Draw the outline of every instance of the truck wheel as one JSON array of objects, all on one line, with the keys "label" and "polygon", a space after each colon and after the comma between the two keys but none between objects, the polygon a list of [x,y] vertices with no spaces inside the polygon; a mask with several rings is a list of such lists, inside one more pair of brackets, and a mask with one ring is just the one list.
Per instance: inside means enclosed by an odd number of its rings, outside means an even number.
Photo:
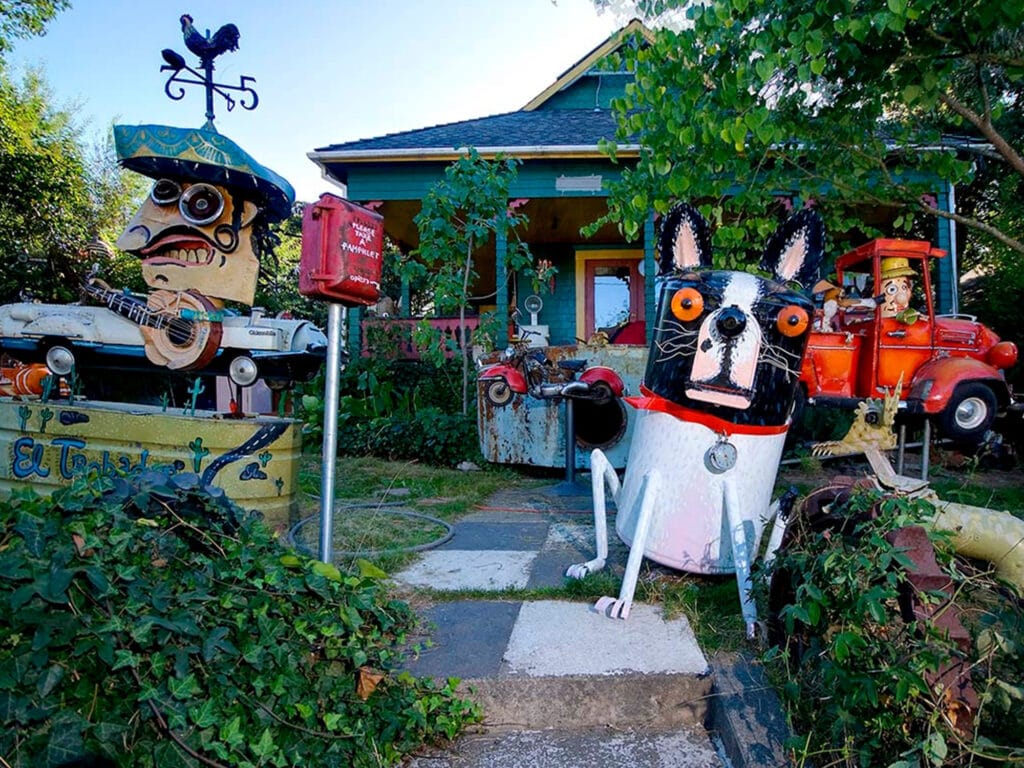
[{"label": "truck wheel", "polygon": [[499,379],[495,379],[487,383],[485,391],[485,395],[488,401],[493,405],[499,407],[506,405],[512,400],[513,393],[507,382]]},{"label": "truck wheel", "polygon": [[939,425],[942,433],[955,441],[969,443],[978,443],[990,428],[995,418],[997,406],[996,396],[990,387],[977,381],[959,385],[943,412],[939,414]]}]

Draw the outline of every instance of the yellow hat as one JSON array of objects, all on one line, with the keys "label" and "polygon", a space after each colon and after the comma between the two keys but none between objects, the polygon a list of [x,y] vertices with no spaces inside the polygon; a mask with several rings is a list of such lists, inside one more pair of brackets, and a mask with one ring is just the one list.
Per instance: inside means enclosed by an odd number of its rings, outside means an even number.
[{"label": "yellow hat", "polygon": [[910,267],[908,259],[903,257],[887,257],[882,259],[880,264],[881,272],[881,279],[884,280],[905,276],[916,276],[916,271]]}]

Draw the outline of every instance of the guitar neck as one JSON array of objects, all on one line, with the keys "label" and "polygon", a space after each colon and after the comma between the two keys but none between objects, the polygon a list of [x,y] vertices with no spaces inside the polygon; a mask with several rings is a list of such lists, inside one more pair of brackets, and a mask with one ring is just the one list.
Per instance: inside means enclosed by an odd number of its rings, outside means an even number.
[{"label": "guitar neck", "polygon": [[171,322],[190,322],[163,312],[154,312],[144,303],[138,299],[122,292],[100,288],[94,285],[86,284],[85,289],[88,294],[99,299],[109,308],[132,321],[145,326],[160,329],[166,328]]}]

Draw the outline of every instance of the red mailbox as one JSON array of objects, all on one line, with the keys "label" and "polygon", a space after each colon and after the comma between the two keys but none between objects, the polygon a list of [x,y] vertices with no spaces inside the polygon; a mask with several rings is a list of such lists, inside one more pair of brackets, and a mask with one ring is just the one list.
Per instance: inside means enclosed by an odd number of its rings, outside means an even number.
[{"label": "red mailbox", "polygon": [[299,291],[304,295],[350,305],[370,305],[378,301],[382,266],[383,216],[329,193],[323,193],[318,202],[307,206],[304,213],[302,228],[302,248],[299,275]]}]

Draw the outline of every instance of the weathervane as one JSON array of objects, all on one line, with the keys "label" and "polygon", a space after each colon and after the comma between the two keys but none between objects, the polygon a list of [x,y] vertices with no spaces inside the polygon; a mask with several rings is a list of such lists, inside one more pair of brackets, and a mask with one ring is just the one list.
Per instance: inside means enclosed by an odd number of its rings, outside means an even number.
[{"label": "weathervane", "polygon": [[[213,82],[214,59],[225,52],[238,50],[239,30],[234,24],[225,24],[211,36],[208,29],[205,36],[199,33],[193,25],[193,18],[187,14],[180,16],[183,37],[186,47],[199,57],[201,72],[189,67],[182,56],[172,49],[164,49],[161,54],[166,64],[159,70],[173,72],[165,84],[165,92],[172,100],[182,100],[186,90],[180,85],[201,85],[205,87],[207,127],[214,128],[213,94],[217,94],[224,99],[230,112],[238,102],[245,110],[254,110],[258,104],[258,96],[251,86],[255,83],[255,78],[242,75],[238,86]],[[237,101],[229,92],[238,90],[251,97],[251,102],[244,97]],[[180,86],[172,92],[172,83]],[[188,74],[197,79],[189,79]]]}]

